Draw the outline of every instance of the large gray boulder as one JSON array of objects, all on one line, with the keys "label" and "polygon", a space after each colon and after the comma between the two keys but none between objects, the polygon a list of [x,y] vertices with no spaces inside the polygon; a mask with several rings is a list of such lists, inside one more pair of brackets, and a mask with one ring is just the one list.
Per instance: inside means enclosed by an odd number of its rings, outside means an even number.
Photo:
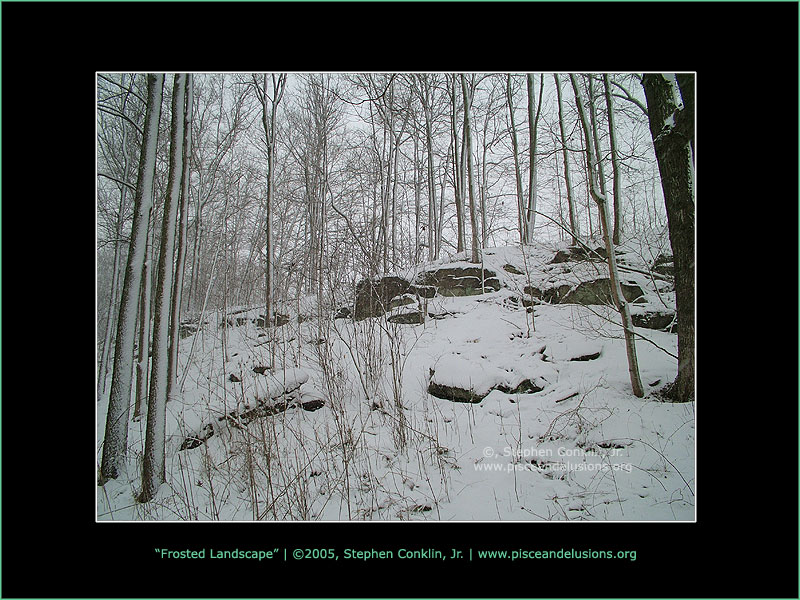
[{"label": "large gray boulder", "polygon": [[380,316],[394,308],[413,303],[416,298],[432,298],[437,295],[444,296],[471,296],[499,290],[501,285],[496,273],[491,270],[478,267],[444,267],[421,272],[413,282],[399,276],[387,276],[362,280],[356,287],[356,295],[353,313],[354,320]]},{"label": "large gray boulder", "polygon": [[[523,292],[532,299],[551,304],[575,304],[586,305],[613,304],[610,281],[607,277],[595,280],[582,282],[576,286],[565,284],[542,289],[526,285]],[[640,303],[645,302],[644,292],[638,285],[622,283],[621,287],[624,298],[629,302]]]},{"label": "large gray boulder", "polygon": [[467,296],[483,294],[489,290],[498,291],[501,286],[496,273],[489,269],[482,269],[478,267],[443,267],[438,269],[423,272],[417,276],[415,282],[424,287],[434,288],[437,294],[443,296]]},{"label": "large gray boulder", "polygon": [[411,282],[403,278],[394,276],[387,276],[378,278],[362,280],[356,287],[356,294],[353,318],[359,320],[371,317],[381,316],[391,308],[392,300],[396,297],[409,293],[412,288]]}]

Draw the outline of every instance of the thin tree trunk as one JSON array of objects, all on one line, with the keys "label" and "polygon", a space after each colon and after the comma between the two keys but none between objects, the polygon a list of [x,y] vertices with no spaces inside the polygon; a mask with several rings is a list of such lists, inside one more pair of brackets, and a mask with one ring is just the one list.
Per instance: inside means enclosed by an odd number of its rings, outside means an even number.
[{"label": "thin tree trunk", "polygon": [[171,295],[174,273],[174,257],[178,204],[180,199],[183,165],[183,157],[186,75],[176,74],[174,79],[172,111],[170,160],[168,178],[168,192],[165,200],[161,230],[161,251],[159,256],[158,275],[156,286],[153,334],[153,363],[148,401],[148,407],[140,502],[148,502],[154,497],[160,485],[165,482],[165,460],[166,406],[167,402]]},{"label": "thin tree trunk", "polygon": [[135,340],[135,329],[140,291],[142,267],[145,259],[148,218],[153,201],[153,187],[155,172],[158,126],[161,109],[162,90],[164,79],[163,75],[147,74],[148,98],[134,205],[134,213],[131,238],[121,298],[115,345],[114,364],[101,463],[100,484],[108,479],[117,477],[127,448],[128,423],[130,411]]},{"label": "thin tree trunk", "polygon": [[451,107],[451,132],[453,143],[454,196],[456,212],[457,232],[457,252],[460,253],[464,251],[465,243],[463,197],[464,193],[463,184],[462,163],[460,159],[458,142],[457,121],[457,106],[456,75],[453,74],[452,84]]},{"label": "thin tree trunk", "polygon": [[622,186],[618,152],[616,138],[616,132],[614,108],[608,74],[604,74],[603,78],[608,115],[608,119],[610,143],[612,171],[614,204],[613,234],[612,240],[615,245],[620,244],[621,226]]},{"label": "thin tree trunk", "polygon": [[[120,259],[119,242],[115,242],[114,247],[114,257],[112,271],[110,295],[108,305],[107,317],[104,340],[99,369],[97,397],[98,402],[102,394],[106,391],[108,364],[110,353],[110,349],[115,330],[116,318],[115,314],[117,306],[117,295],[119,287]],[[116,228],[116,237],[118,241],[121,235],[120,226],[122,211],[120,211]]]},{"label": "thin tree trunk", "polygon": [[576,219],[574,200],[570,175],[566,131],[564,120],[561,89],[558,74],[554,74],[558,103],[559,122],[564,164],[564,179],[565,179],[570,228],[572,237],[572,245],[577,245],[578,241],[579,233],[578,223]]},{"label": "thin tree trunk", "polygon": [[187,244],[190,169],[191,147],[191,125],[193,109],[193,75],[187,75],[184,113],[185,117],[183,136],[183,149],[180,203],[180,220],[176,252],[175,273],[172,295],[170,323],[170,342],[168,372],[167,401],[171,400],[177,386],[177,376],[181,306]]},{"label": "thin tree trunk", "polygon": [[434,260],[437,254],[436,248],[437,244],[437,227],[438,223],[436,199],[436,189],[434,169],[433,154],[432,118],[431,111],[429,104],[431,101],[430,97],[426,94],[425,119],[425,126],[428,176],[427,178],[428,190],[428,256],[429,260]]},{"label": "thin tree trunk", "polygon": [[[591,127],[595,153],[595,168],[598,174],[597,178],[599,182],[601,193],[605,196],[607,195],[606,182],[602,152],[599,139],[594,98],[593,81],[594,75],[587,75],[588,85],[589,119]],[[598,222],[602,231],[602,216],[599,217]]]},{"label": "thin tree trunk", "polygon": [[514,116],[513,99],[511,84],[511,74],[507,74],[507,80],[506,91],[507,103],[509,111],[512,146],[512,152],[514,161],[515,173],[516,191],[518,214],[518,222],[520,239],[520,243],[525,243],[525,210],[523,186],[519,161],[518,143],[516,127]]},{"label": "thin tree trunk", "polygon": [[536,165],[537,131],[538,121],[541,109],[544,81],[543,74],[540,78],[540,86],[538,104],[534,114],[533,85],[533,74],[527,73],[528,108],[529,132],[529,145],[530,159],[528,201],[525,223],[525,232],[524,241],[527,245],[531,243],[534,235],[535,219],[537,206],[536,202],[537,174]]},{"label": "thin tree trunk", "polygon": [[586,116],[578,83],[574,75],[570,74],[571,80],[575,94],[578,112],[583,129],[589,163],[590,183],[591,194],[598,207],[602,232],[608,259],[611,292],[614,303],[618,310],[622,319],[628,364],[629,374],[633,392],[636,397],[644,397],[644,389],[641,381],[635,344],[635,334],[629,306],[622,292],[616,261],[615,250],[612,240],[607,198],[600,188],[593,175],[597,162],[597,156],[593,143],[590,123]]},{"label": "thin tree trunk", "polygon": [[464,102],[464,133],[465,141],[464,154],[466,157],[468,176],[469,202],[472,237],[471,262],[476,263],[480,263],[479,235],[475,197],[474,184],[471,125],[470,113],[471,109],[471,93],[468,92],[466,79],[463,73],[460,75]]}]

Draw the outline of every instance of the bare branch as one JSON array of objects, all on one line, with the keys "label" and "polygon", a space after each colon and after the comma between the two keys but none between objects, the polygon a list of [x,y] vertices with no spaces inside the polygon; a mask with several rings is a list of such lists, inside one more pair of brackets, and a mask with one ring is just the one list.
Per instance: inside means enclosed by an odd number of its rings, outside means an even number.
[{"label": "bare branch", "polygon": [[104,177],[126,187],[131,190],[135,192],[137,188],[132,184],[121,180],[108,174],[99,171],[96,175]]}]

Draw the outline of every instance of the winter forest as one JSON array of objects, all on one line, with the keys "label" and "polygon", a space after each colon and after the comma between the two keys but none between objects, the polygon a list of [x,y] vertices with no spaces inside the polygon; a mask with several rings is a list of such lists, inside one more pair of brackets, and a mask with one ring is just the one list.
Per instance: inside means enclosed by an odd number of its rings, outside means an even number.
[{"label": "winter forest", "polygon": [[100,521],[691,521],[695,519],[695,323],[694,74],[683,73],[96,73],[96,518]]}]

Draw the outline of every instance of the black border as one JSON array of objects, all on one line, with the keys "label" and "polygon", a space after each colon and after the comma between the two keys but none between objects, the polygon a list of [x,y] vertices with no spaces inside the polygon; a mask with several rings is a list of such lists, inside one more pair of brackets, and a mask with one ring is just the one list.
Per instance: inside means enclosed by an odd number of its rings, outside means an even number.
[{"label": "black border", "polygon": [[[3,264],[5,276],[2,430],[2,597],[797,597],[797,281],[797,3],[2,3]],[[283,70],[513,70],[697,70],[698,150],[698,337],[698,522],[694,524],[550,524],[544,523],[412,524],[96,524],[91,459],[94,455],[93,367],[74,362],[76,351],[93,348],[94,240],[93,236],[94,76],[95,70],[267,70],[275,63]],[[637,549],[636,562],[571,561],[472,563],[325,562],[251,563],[165,562],[157,559],[152,548],[262,547],[273,547],[461,547]],[[789,276],[778,317],[754,289],[754,268],[774,263],[783,282]],[[21,315],[31,302],[58,306],[41,337]],[[741,302],[720,302],[720,284],[741,294]],[[788,341],[788,350],[777,350],[778,340]],[[188,43],[178,42],[179,31],[187,32]],[[31,260],[43,246],[46,258]]]}]

